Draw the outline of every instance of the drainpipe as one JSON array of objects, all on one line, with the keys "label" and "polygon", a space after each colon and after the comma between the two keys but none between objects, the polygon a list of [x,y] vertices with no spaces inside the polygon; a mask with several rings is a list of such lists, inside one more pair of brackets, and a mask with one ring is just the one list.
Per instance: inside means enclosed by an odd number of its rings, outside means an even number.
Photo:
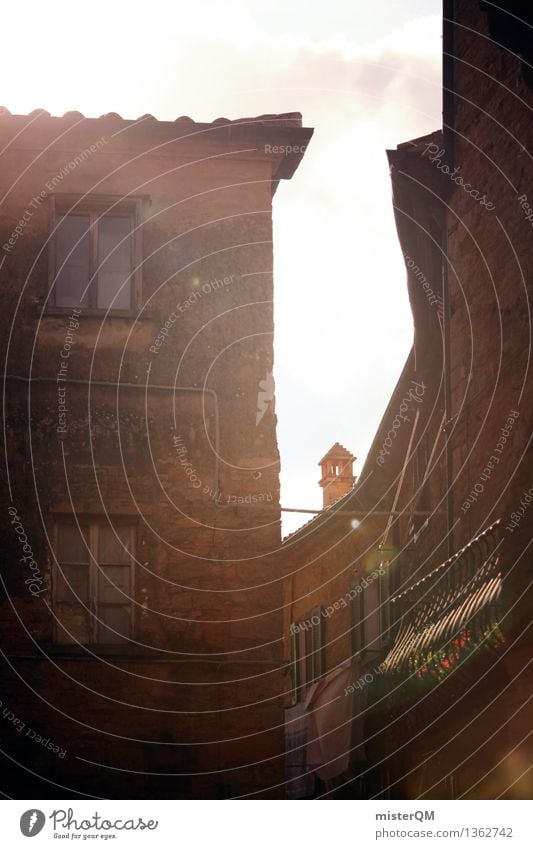
[{"label": "drainpipe", "polygon": [[[442,287],[444,316],[443,339],[445,421],[444,427],[446,443],[446,501],[447,523],[447,549],[449,558],[454,554],[453,526],[454,522],[453,487],[453,450],[451,437],[453,432],[452,417],[450,327],[450,314],[447,213],[444,207],[444,224],[442,236]],[[454,55],[454,0],[444,0],[443,5],[443,123],[443,144],[446,162],[452,171],[454,167]]]},{"label": "drainpipe", "polygon": [[443,120],[443,144],[448,158],[447,163],[452,166],[453,162],[454,108],[454,0],[444,0],[443,5],[443,58],[442,62],[443,88],[442,116]]},{"label": "drainpipe", "polygon": [[449,282],[448,276],[447,250],[448,246],[447,233],[445,224],[442,242],[443,257],[442,274],[443,308],[444,314],[443,340],[444,390],[445,420],[444,424],[445,444],[446,482],[447,546],[448,557],[452,556],[454,552],[453,530],[454,518],[453,491],[453,448],[452,439],[454,424],[452,417],[451,382],[450,326]]}]

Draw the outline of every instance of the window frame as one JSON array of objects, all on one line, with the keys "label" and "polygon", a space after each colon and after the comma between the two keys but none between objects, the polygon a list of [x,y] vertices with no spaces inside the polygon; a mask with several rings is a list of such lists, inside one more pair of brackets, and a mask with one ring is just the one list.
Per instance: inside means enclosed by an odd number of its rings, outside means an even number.
[{"label": "window frame", "polygon": [[[145,197],[131,197],[104,195],[89,195],[83,196],[57,193],[49,196],[48,281],[48,291],[47,310],[69,313],[76,307],[86,314],[97,314],[126,315],[136,313],[141,304],[142,292],[142,213]],[[128,308],[110,307],[98,307],[98,223],[105,215],[116,217],[127,217],[131,220],[130,275],[130,304]],[[68,306],[57,304],[56,289],[57,270],[56,265],[56,244],[60,217],[67,216],[89,216],[89,284],[87,292],[89,302],[85,305]]]},{"label": "window frame", "polygon": [[364,590],[359,581],[355,581],[352,585],[351,590],[353,594],[351,597],[350,611],[351,619],[351,652],[352,656],[358,655],[363,653],[365,649],[365,615]]},{"label": "window frame", "polygon": [[319,606],[313,609],[311,613],[311,620],[318,616],[318,624],[313,623],[311,631],[310,647],[311,649],[311,679],[309,683],[314,683],[324,675],[325,667],[324,657],[325,647],[325,634],[323,608]]},{"label": "window frame", "polygon": [[290,673],[291,675],[291,687],[293,703],[298,702],[299,692],[302,685],[299,666],[300,659],[299,654],[299,634],[296,629],[297,623],[292,621],[289,628]]},{"label": "window frame", "polygon": [[[298,621],[293,621],[289,626],[290,669],[292,684],[292,694],[294,702],[298,701],[305,689],[318,681],[325,673],[325,633],[323,607],[319,606]],[[318,617],[318,623],[313,622],[314,617]]]},{"label": "window frame", "polygon": [[[71,647],[76,645],[106,647],[124,647],[135,639],[137,621],[135,599],[135,557],[137,537],[137,523],[130,517],[81,516],[62,514],[53,516],[53,529],[52,608],[54,612],[53,643],[58,646]],[[69,526],[80,531],[82,527],[88,526],[88,597],[86,603],[75,597],[73,601],[67,601],[58,596],[65,579],[59,572],[63,565],[77,565],[60,561],[59,555],[59,526]],[[112,531],[116,528],[129,528],[129,564],[98,563],[99,539],[99,527],[105,527]],[[106,566],[122,566],[129,569],[130,596],[122,604],[114,604],[101,601],[99,597],[100,579]],[[129,616],[129,633],[121,639],[111,642],[100,639],[100,629],[113,629],[100,618],[99,611],[106,606],[110,607],[115,606],[127,609]],[[62,633],[68,633],[62,619],[58,614],[61,608],[69,604],[82,610],[87,620],[88,641],[84,642],[77,640],[71,641],[60,638]]]},{"label": "window frame", "polygon": [[378,579],[378,594],[380,633],[380,642],[382,647],[386,647],[390,644],[392,637],[392,620],[391,601],[392,593],[391,570],[391,560],[395,558],[384,557],[381,561],[380,566],[383,570]]}]

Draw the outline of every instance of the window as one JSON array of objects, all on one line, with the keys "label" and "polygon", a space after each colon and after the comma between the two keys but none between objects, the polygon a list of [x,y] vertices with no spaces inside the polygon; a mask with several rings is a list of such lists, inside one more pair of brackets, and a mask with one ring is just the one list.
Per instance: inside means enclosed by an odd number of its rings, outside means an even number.
[{"label": "window", "polygon": [[456,785],[455,776],[453,771],[445,776],[445,794],[443,798],[452,800],[456,799]]},{"label": "window", "polygon": [[323,608],[317,607],[312,612],[311,619],[313,626],[310,632],[306,632],[308,636],[306,640],[306,652],[308,668],[308,672],[307,679],[309,683],[314,682],[324,674],[324,625]]},{"label": "window", "polygon": [[291,657],[290,657],[293,697],[297,700],[303,687],[310,685],[324,674],[324,645],[323,608],[317,607],[307,616],[298,622],[291,623],[289,635]]},{"label": "window", "polygon": [[351,649],[352,655],[358,654],[364,650],[365,646],[365,633],[364,592],[359,582],[355,582],[351,589]]},{"label": "window", "polygon": [[379,603],[380,625],[381,644],[385,646],[390,642],[391,636],[391,606],[390,602],[391,592],[391,565],[392,561],[387,558],[395,555],[389,550],[383,549],[384,557],[381,562],[380,566],[383,570],[379,577],[378,587],[379,589]]},{"label": "window", "polygon": [[54,533],[56,560],[54,572],[53,601],[57,619],[56,628],[56,641],[60,643],[93,643],[108,644],[125,643],[133,634],[133,568],[134,526],[114,520],[112,525],[103,520],[89,521],[60,520],[56,522]]},{"label": "window", "polygon": [[111,310],[126,311],[136,308],[139,298],[141,253],[140,242],[140,201],[124,201],[97,199],[78,201],[60,196],[53,196],[51,215],[53,237],[50,241],[51,306],[69,309],[76,307],[107,311]]},{"label": "window", "polygon": [[298,693],[301,685],[299,665],[299,641],[297,627],[297,623],[291,623],[289,632],[290,652],[290,669],[292,684],[292,694],[294,702],[298,700]]}]

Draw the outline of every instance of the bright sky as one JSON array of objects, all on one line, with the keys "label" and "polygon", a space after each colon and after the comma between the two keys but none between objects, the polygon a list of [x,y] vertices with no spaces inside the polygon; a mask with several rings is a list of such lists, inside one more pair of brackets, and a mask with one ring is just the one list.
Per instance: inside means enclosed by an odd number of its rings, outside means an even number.
[{"label": "bright sky", "polygon": [[[357,455],[359,471],[411,344],[412,328],[402,258],[396,238],[385,149],[438,128],[441,123],[440,61],[441,49],[440,0],[335,0],[314,4],[308,0],[184,0],[129,2],[94,1],[86,6],[56,0],[10,4],[0,56],[0,104],[20,114],[41,106],[56,116],[73,109],[95,117],[111,110],[131,119],[148,112],[163,121],[185,114],[199,121],[292,111],[302,111],[305,126],[315,126],[315,134],[294,179],[279,186],[274,205],[276,407],[282,466],[282,506],[321,507],[318,461],[336,440]],[[310,517],[293,515],[284,519],[285,534]]]}]

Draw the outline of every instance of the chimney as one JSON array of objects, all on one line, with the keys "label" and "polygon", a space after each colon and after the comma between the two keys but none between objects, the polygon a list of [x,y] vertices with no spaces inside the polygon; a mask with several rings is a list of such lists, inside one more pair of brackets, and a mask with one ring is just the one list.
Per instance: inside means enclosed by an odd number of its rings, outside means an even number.
[{"label": "chimney", "polygon": [[322,477],[318,484],[323,488],[323,507],[326,508],[350,491],[355,483],[356,478],[353,474],[353,462],[358,459],[337,442],[332,447],[326,454],[319,463],[322,471]]}]

